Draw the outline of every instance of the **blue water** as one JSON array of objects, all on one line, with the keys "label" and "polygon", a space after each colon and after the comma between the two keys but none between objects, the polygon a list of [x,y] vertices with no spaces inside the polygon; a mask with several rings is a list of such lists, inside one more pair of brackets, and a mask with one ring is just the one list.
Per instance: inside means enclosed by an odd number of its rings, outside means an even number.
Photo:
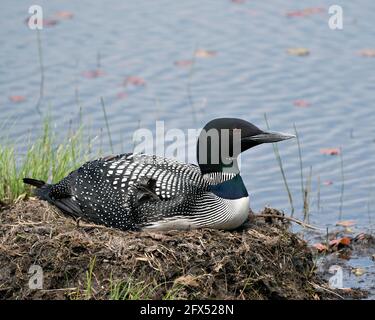
[{"label": "blue water", "polygon": [[[321,227],[332,227],[340,219],[355,219],[359,229],[373,231],[375,218],[375,110],[375,58],[361,56],[358,52],[366,48],[374,48],[375,32],[373,17],[375,2],[371,0],[333,1],[344,9],[344,30],[328,29],[328,1],[299,0],[249,1],[239,4],[228,0],[184,1],[160,0],[116,1],[37,1],[43,8],[45,18],[51,18],[58,11],[71,11],[74,16],[40,32],[44,69],[44,98],[40,107],[44,114],[50,108],[56,130],[62,134],[67,133],[70,122],[76,123],[82,107],[83,121],[92,136],[97,136],[96,147],[101,140],[106,152],[110,152],[100,100],[104,98],[116,152],[132,151],[132,132],[139,127],[154,129],[156,120],[164,120],[167,128],[199,128],[213,118],[226,116],[244,118],[265,129],[264,113],[268,114],[271,129],[294,133],[293,124],[297,126],[301,140],[305,180],[312,166],[311,205],[310,222]],[[0,23],[0,121],[2,132],[22,144],[30,132],[37,133],[41,126],[41,117],[36,111],[40,85],[40,70],[36,31],[28,30],[25,20],[28,16],[29,1],[2,0],[3,18]],[[245,153],[242,158],[243,177],[251,197],[251,207],[256,211],[268,205],[290,212],[288,198],[271,145],[263,145]],[[297,141],[287,141],[278,145],[296,210],[295,217],[302,218],[302,199]],[[175,61],[191,59],[196,48],[216,51],[216,55],[209,58],[196,58],[194,66],[175,66]],[[323,7],[324,12],[306,17],[287,18],[285,13],[309,7]],[[339,148],[343,149],[344,181],[339,156],[325,156],[319,153],[321,148]],[[141,77],[146,82],[145,86],[126,88],[122,84],[129,75]],[[287,48],[302,47],[310,49],[310,55],[304,57],[288,55]],[[105,75],[92,79],[84,77],[83,73],[97,68],[98,64]],[[303,99],[311,105],[307,108],[294,107],[294,101]],[[24,95],[27,101],[15,103],[8,99],[13,95]],[[127,97],[118,98],[126,91]]]}]

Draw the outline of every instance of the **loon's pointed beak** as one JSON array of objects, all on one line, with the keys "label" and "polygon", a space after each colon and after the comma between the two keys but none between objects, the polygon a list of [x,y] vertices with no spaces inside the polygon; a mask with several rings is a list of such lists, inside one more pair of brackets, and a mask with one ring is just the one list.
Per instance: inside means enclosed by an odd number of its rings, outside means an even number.
[{"label": "loon's pointed beak", "polygon": [[263,132],[263,133],[252,136],[245,138],[245,140],[252,141],[259,143],[273,143],[294,138],[296,138],[296,136],[292,134],[290,134],[279,132]]}]

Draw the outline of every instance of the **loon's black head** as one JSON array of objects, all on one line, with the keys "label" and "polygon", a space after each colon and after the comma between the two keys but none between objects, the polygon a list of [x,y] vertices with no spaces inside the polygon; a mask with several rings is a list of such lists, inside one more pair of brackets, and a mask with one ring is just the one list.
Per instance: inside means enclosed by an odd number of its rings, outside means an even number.
[{"label": "loon's black head", "polygon": [[265,143],[273,143],[289,139],[296,136],[278,132],[267,132],[263,131],[251,123],[244,120],[233,118],[218,118],[207,123],[200,133],[197,144],[197,158],[202,174],[213,172],[229,172],[238,173],[237,158],[240,153],[260,144]]}]

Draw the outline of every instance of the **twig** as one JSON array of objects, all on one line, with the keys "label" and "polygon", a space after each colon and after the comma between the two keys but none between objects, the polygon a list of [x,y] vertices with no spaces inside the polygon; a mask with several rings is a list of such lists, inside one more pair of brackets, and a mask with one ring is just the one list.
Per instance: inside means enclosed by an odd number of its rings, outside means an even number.
[{"label": "twig", "polygon": [[289,221],[294,222],[306,228],[307,228],[315,230],[324,230],[321,228],[319,228],[303,222],[299,220],[292,217],[282,216],[274,214],[254,214],[253,217],[256,218],[275,218]]},{"label": "twig", "polygon": [[94,224],[82,223],[81,219],[79,223],[79,224],[76,225],[76,227],[81,228],[91,228],[104,229],[108,229],[108,227],[107,226]]},{"label": "twig", "polygon": [[78,289],[73,287],[71,288],[65,288],[49,289],[43,289],[40,291],[45,292],[60,291],[66,291],[70,290],[70,291]]},{"label": "twig", "polygon": [[341,299],[345,300],[344,299],[344,297],[333,291],[326,288],[322,286],[320,286],[316,284],[309,281],[307,282],[312,285],[314,288],[323,290],[335,295]]},{"label": "twig", "polygon": [[344,197],[345,184],[344,167],[343,151],[341,147],[340,152],[340,157],[341,175],[342,183],[341,188],[340,203],[339,216],[339,220],[342,220],[343,203]]},{"label": "twig", "polygon": [[318,177],[318,184],[317,199],[317,206],[318,212],[320,212],[320,208],[321,196],[321,187],[320,174]]},{"label": "twig", "polygon": [[40,68],[41,76],[40,85],[40,89],[38,101],[36,105],[36,109],[39,115],[41,115],[40,107],[42,100],[44,96],[44,67],[43,62],[42,47],[40,33],[39,29],[37,29],[37,38],[38,52]]},{"label": "twig", "polygon": [[308,221],[309,223],[309,217],[310,199],[311,189],[312,171],[312,166],[310,166],[310,169],[308,179],[306,183],[306,186],[304,194],[304,221]]},{"label": "twig", "polygon": [[196,113],[193,99],[191,89],[191,81],[196,61],[196,57],[197,45],[196,45],[193,53],[192,62],[188,77],[187,90],[189,104],[190,104],[192,112],[194,124],[196,124],[197,120],[197,116]]},{"label": "twig", "polygon": [[299,136],[295,123],[294,122],[294,127],[297,143],[299,156],[300,168],[300,173],[301,191],[303,199],[303,203],[305,202],[304,191],[304,185],[303,168],[302,153],[301,148]]},{"label": "twig", "polygon": [[97,69],[100,69],[101,67],[101,55],[99,51],[97,53]]}]

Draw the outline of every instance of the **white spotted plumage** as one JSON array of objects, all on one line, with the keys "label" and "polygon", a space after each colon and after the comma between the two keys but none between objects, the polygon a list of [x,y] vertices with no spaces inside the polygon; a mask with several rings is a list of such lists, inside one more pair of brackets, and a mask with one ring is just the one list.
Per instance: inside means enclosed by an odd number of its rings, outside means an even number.
[{"label": "white spotted plumage", "polygon": [[[198,166],[159,157],[140,154],[125,154],[114,157],[99,159],[87,163],[57,184],[53,186],[51,194],[57,194],[62,187],[70,187],[71,199],[74,203],[74,207],[80,210],[74,210],[74,214],[94,222],[122,229],[140,229],[144,228],[161,229],[171,225],[179,229],[184,228],[213,227],[226,229],[238,227],[247,217],[248,205],[248,198],[244,197],[241,201],[242,206],[238,207],[237,200],[222,199],[209,191],[210,186],[232,179],[235,174],[225,173],[215,173],[202,175]],[[139,191],[137,189],[142,179],[151,179],[155,181],[155,187],[154,191],[159,201],[147,201],[136,206],[134,204]]]}]

